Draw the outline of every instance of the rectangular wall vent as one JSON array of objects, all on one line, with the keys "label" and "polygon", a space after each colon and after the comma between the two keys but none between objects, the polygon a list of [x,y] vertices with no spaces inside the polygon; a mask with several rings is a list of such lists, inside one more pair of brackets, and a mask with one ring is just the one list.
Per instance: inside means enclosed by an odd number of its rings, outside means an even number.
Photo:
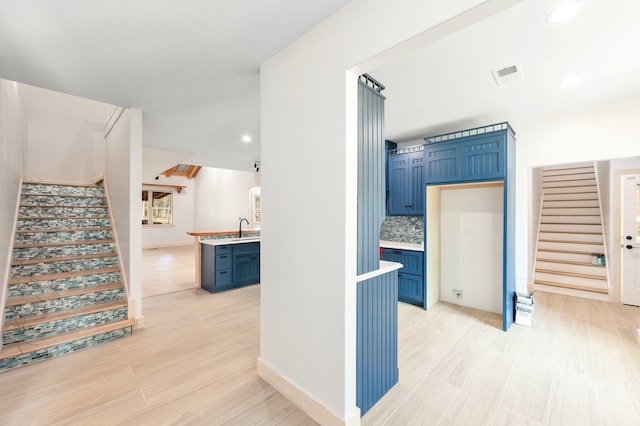
[{"label": "rectangular wall vent", "polygon": [[497,69],[492,71],[492,74],[497,85],[500,85],[508,81],[523,77],[522,68],[520,64],[517,63]]}]

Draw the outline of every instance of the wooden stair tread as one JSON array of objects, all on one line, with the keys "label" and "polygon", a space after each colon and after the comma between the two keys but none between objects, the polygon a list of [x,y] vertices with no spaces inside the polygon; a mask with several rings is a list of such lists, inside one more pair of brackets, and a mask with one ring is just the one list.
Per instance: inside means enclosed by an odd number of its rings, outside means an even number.
[{"label": "wooden stair tread", "polygon": [[47,274],[33,276],[29,276],[17,278],[13,278],[8,281],[8,285],[16,285],[26,283],[60,279],[74,277],[115,272],[119,272],[121,269],[117,266],[113,267],[66,272]]},{"label": "wooden stair tread", "polygon": [[61,320],[78,316],[101,312],[127,306],[127,302],[124,298],[116,301],[93,304],[77,308],[56,312],[47,313],[40,315],[33,315],[14,319],[6,321],[2,330],[4,332],[28,327],[53,321]]},{"label": "wooden stair tread", "polygon": [[570,272],[563,271],[559,271],[543,269],[536,269],[536,273],[540,272],[541,273],[566,276],[580,278],[582,278],[607,281],[606,274],[605,276],[586,274]]},{"label": "wooden stair tread", "polygon": [[[590,180],[595,179],[595,176],[591,177],[592,176],[582,176],[587,175],[593,174],[593,172],[586,172],[584,173],[569,174],[561,175],[552,175],[554,176],[549,175],[543,176],[543,183],[569,182],[581,180]],[[573,177],[573,178],[554,180],[547,180],[544,178],[555,177],[560,177],[558,176],[569,177]]]},{"label": "wooden stair tread", "polygon": [[101,253],[82,255],[62,257],[50,257],[42,259],[30,259],[26,260],[12,261],[11,266],[20,266],[43,263],[63,262],[67,261],[82,260],[95,258],[112,257],[118,256],[114,251],[109,253]]},{"label": "wooden stair tread", "polygon": [[593,251],[576,250],[558,249],[544,248],[540,248],[539,247],[538,252],[552,252],[557,253],[578,254],[584,254],[591,255]]},{"label": "wooden stair tread", "polygon": [[596,245],[601,245],[604,243],[602,242],[593,242],[585,241],[565,240],[555,240],[543,239],[539,239],[539,242],[561,243],[577,244]]},{"label": "wooden stair tread", "polygon": [[122,282],[117,282],[113,283],[101,284],[74,288],[30,295],[29,296],[11,297],[7,298],[6,306],[16,306],[28,303],[35,303],[50,300],[60,299],[62,298],[87,294],[122,288],[124,287]]},{"label": "wooden stair tread", "polygon": [[106,204],[100,205],[49,205],[35,205],[21,204],[20,207],[37,208],[45,208],[43,207],[52,208],[101,208],[105,209],[108,207]]},{"label": "wooden stair tread", "polygon": [[80,198],[84,199],[89,198],[100,198],[104,199],[107,197],[103,195],[83,195],[61,194],[55,194],[33,193],[22,193],[21,196],[28,197],[32,196],[37,197],[50,197],[73,198]]},{"label": "wooden stair tread", "polygon": [[84,184],[78,183],[74,184],[70,183],[62,183],[42,181],[23,181],[23,186],[24,184],[31,185],[51,186],[66,187],[74,187],[97,188],[103,188],[103,185],[89,184]]},{"label": "wooden stair tread", "polygon": [[80,329],[63,333],[53,336],[14,343],[5,346],[0,352],[0,359],[5,359],[64,343],[119,329],[137,324],[135,319],[126,319]]},{"label": "wooden stair tread", "polygon": [[568,206],[560,207],[544,207],[544,205],[543,204],[543,209],[587,209],[587,208],[591,209],[598,208],[597,206],[574,206],[566,207]]},{"label": "wooden stair tread", "polygon": [[16,234],[41,233],[69,232],[95,231],[108,230],[113,229],[109,226],[110,227],[96,227],[74,228],[51,228],[32,230],[16,230]]},{"label": "wooden stair tread", "polygon": [[608,288],[599,288],[582,286],[576,285],[572,285],[561,283],[550,282],[550,281],[535,280],[533,285],[537,285],[535,284],[550,286],[564,288],[577,290],[589,292],[593,292],[603,294],[608,294]]},{"label": "wooden stair tread", "polygon": [[58,246],[75,245],[82,245],[101,244],[112,243],[116,242],[112,239],[107,239],[103,240],[78,240],[59,242],[34,243],[24,244],[15,244],[13,248],[27,248],[50,247]]},{"label": "wooden stair tread", "polygon": [[98,219],[104,220],[108,220],[111,218],[108,216],[39,216],[33,217],[25,216],[23,217],[18,217],[18,220],[75,220]]},{"label": "wooden stair tread", "polygon": [[540,234],[561,234],[582,235],[601,235],[602,233],[603,232],[598,232],[576,231],[569,231],[543,230],[539,230]]},{"label": "wooden stair tread", "polygon": [[570,214],[555,213],[553,214],[542,214],[542,217],[547,216],[554,216],[573,217],[600,217],[600,215],[588,214],[576,214],[578,213]]},{"label": "wooden stair tread", "polygon": [[572,261],[559,259],[541,258],[537,258],[536,261],[541,262],[555,263],[562,264],[574,265],[585,266],[601,267],[601,265],[595,265],[591,263],[587,262]]},{"label": "wooden stair tread", "polygon": [[[575,222],[540,222],[541,225],[589,225],[600,226],[603,224],[599,223],[595,223]],[[540,232],[544,232],[546,231],[542,231]]]}]

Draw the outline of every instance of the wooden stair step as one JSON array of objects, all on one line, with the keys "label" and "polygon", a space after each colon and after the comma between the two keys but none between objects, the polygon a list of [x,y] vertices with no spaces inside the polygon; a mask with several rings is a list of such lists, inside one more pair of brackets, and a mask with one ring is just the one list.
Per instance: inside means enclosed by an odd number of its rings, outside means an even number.
[{"label": "wooden stair step", "polygon": [[604,294],[608,294],[608,288],[597,288],[584,286],[572,285],[568,284],[551,282],[549,281],[535,280],[534,284],[550,286],[564,288],[597,293]]},{"label": "wooden stair step", "polygon": [[[590,225],[601,226],[601,223],[597,223],[579,222],[542,222],[539,224],[544,225]],[[547,231],[542,231],[545,232]]]},{"label": "wooden stair step", "polygon": [[78,240],[59,242],[47,242],[39,243],[19,244],[15,244],[13,248],[27,248],[50,247],[56,246],[77,245],[104,244],[116,242],[112,239],[107,239],[103,240],[84,240],[78,241]]},{"label": "wooden stair step", "polygon": [[101,253],[82,255],[63,257],[51,257],[43,259],[30,259],[26,260],[12,261],[11,266],[20,266],[43,263],[63,262],[79,260],[86,260],[95,258],[112,257],[118,256],[114,251],[109,253]]},{"label": "wooden stair step", "polygon": [[101,208],[105,209],[109,207],[105,204],[101,205],[58,205],[60,204],[52,205],[37,205],[21,204],[20,207],[26,207],[31,208],[29,207],[38,208],[88,208],[86,209],[93,208]]},{"label": "wooden stair step", "polygon": [[104,273],[119,272],[121,268],[117,267],[112,267],[96,269],[73,271],[57,273],[23,277],[17,278],[13,278],[8,281],[8,285],[17,285],[30,282],[46,281],[74,277],[100,274]]},{"label": "wooden stair step", "polygon": [[602,242],[594,242],[586,241],[566,240],[555,240],[543,239],[539,239],[539,242],[561,243],[577,244],[594,245],[601,245],[604,243]]},{"label": "wooden stair step", "polygon": [[57,345],[77,340],[99,334],[135,325],[136,319],[125,319],[95,326],[88,327],[68,332],[63,333],[53,336],[14,343],[4,346],[0,353],[0,359],[5,359]]},{"label": "wooden stair step", "polygon": [[607,277],[605,276],[594,275],[588,274],[584,274],[572,272],[559,271],[542,269],[536,269],[535,273],[536,272],[557,275],[568,276],[572,277],[590,279],[607,281]]},{"label": "wooden stair step", "polygon": [[2,332],[10,331],[22,328],[27,328],[39,324],[43,324],[49,322],[62,320],[78,316],[101,312],[118,308],[127,307],[127,302],[124,298],[116,301],[99,303],[94,304],[72,309],[38,315],[33,315],[26,317],[22,317],[6,321],[3,327]]},{"label": "wooden stair step", "polygon": [[591,255],[593,251],[575,250],[558,249],[546,248],[540,248],[539,247],[538,252],[548,252],[559,253],[580,254],[584,254]]},{"label": "wooden stair step", "polygon": [[71,232],[94,231],[105,231],[112,230],[112,227],[94,227],[88,228],[52,228],[29,230],[16,230],[16,234],[41,233]]},{"label": "wooden stair step", "polygon": [[[562,234],[583,235],[601,235],[602,233],[603,232],[599,232],[577,231],[564,231],[540,230],[539,232],[542,234]],[[569,224],[564,224],[564,223],[561,225],[574,225],[573,223]]]},{"label": "wooden stair step", "polygon": [[28,181],[23,181],[23,185],[38,185],[45,186],[68,187],[73,187],[94,188],[103,188],[103,186],[94,184],[70,183],[62,183],[46,181],[30,181],[26,180]]},{"label": "wooden stair step", "polygon": [[7,297],[6,306],[16,306],[31,303],[35,303],[50,300],[59,299],[67,297],[77,296],[87,294],[122,288],[124,287],[122,282],[111,283],[94,285],[74,288],[65,290],[61,290],[44,293],[35,294],[27,296],[13,297]]},{"label": "wooden stair step", "polygon": [[[599,266],[601,265],[595,265],[591,263],[587,262],[572,261],[566,260],[556,259],[546,258],[542,258],[538,257],[536,260],[539,262],[545,262],[563,264],[573,265],[586,266],[595,266],[593,267]],[[564,251],[558,251],[560,252],[567,253]],[[544,250],[547,251],[552,251],[550,250]],[[578,254],[583,254],[581,253],[575,253]]]},{"label": "wooden stair step", "polygon": [[61,194],[55,194],[33,193],[22,193],[21,195],[25,197],[50,197],[73,198],[98,198],[105,199],[106,197],[107,196],[101,195],[83,195]]}]

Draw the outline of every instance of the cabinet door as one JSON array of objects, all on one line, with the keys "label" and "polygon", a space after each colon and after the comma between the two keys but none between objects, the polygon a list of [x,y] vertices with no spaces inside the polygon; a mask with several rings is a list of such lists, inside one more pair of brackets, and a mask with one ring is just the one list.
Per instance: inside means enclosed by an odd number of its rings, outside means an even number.
[{"label": "cabinet door", "polygon": [[501,179],[506,177],[505,162],[505,149],[506,137],[504,133],[494,135],[486,135],[473,137],[461,142],[460,146],[461,154],[461,177],[462,181],[471,181]]},{"label": "cabinet door", "polygon": [[402,273],[398,273],[398,299],[401,301],[408,302],[414,304],[422,305],[423,301],[423,293],[424,285],[422,276]]},{"label": "cabinet door", "polygon": [[401,263],[403,264],[403,268],[401,268],[399,272],[416,275],[423,275],[423,254],[422,252],[406,250],[383,248],[383,260],[386,260]]},{"label": "cabinet door", "polygon": [[234,254],[233,261],[233,282],[234,286],[240,286],[252,284],[259,282],[259,266],[260,268],[259,259],[259,252],[241,252],[243,253]]},{"label": "cabinet door", "polygon": [[424,180],[424,151],[420,151],[408,155],[407,207],[406,214],[409,215],[422,215],[424,212],[424,199],[425,195]]},{"label": "cabinet door", "polygon": [[215,276],[215,247],[205,244],[200,244],[201,252],[200,266],[201,268],[201,274],[200,278],[201,282],[201,287],[211,292],[214,288]]},{"label": "cabinet door", "polygon": [[399,215],[406,214],[407,196],[408,164],[408,155],[403,154],[389,156],[388,165],[388,183],[389,187],[388,210],[388,214],[393,215]]},{"label": "cabinet door", "polygon": [[458,142],[451,143],[449,142],[442,142],[438,143],[428,144],[424,145],[425,169],[425,183],[438,183],[455,182],[459,181],[461,177],[460,162],[460,147]]}]

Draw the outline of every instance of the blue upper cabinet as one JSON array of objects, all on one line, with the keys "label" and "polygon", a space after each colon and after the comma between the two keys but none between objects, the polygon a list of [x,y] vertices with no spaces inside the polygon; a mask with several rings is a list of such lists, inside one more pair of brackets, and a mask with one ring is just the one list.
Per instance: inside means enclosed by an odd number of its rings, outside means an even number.
[{"label": "blue upper cabinet", "polygon": [[513,134],[505,123],[505,128],[490,132],[475,134],[447,134],[445,140],[438,140],[443,137],[425,138],[428,143],[424,146],[425,154],[425,183],[430,184],[488,181],[502,180],[506,178],[506,160],[507,144],[513,140]]},{"label": "blue upper cabinet", "polygon": [[388,185],[389,189],[388,210],[388,215],[422,215],[424,211],[424,156],[422,151],[417,151],[408,153],[392,154],[389,155],[388,164]]}]

